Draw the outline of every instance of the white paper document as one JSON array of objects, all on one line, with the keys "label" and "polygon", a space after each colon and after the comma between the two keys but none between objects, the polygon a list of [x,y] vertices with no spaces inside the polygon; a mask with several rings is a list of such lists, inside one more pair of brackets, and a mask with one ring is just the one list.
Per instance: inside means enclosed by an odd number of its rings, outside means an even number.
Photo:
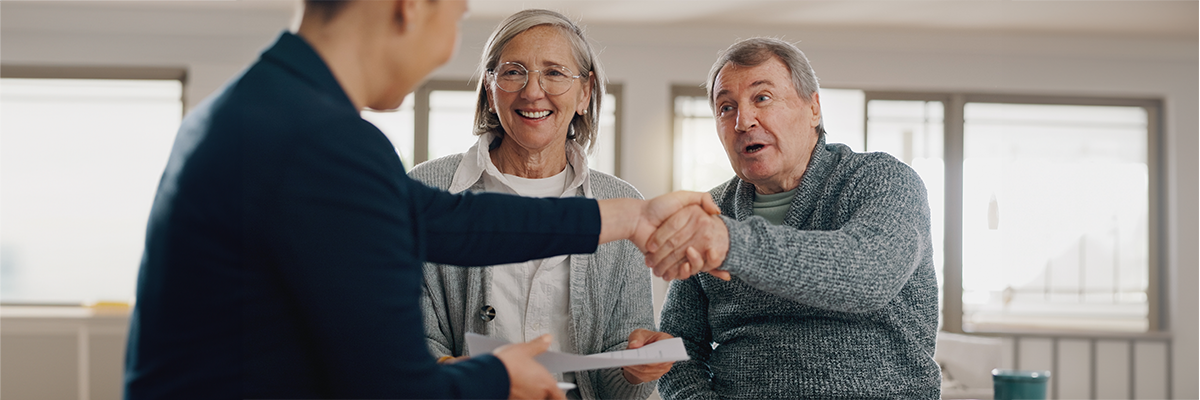
[{"label": "white paper document", "polygon": [[[689,359],[681,338],[672,338],[646,345],[641,348],[588,355],[581,355],[548,351],[536,356],[535,360],[542,364],[549,372],[554,373],[621,367],[625,366],[669,362]],[[503,340],[472,333],[467,333],[465,338],[468,346],[468,351],[472,356],[491,353],[497,348],[509,343]]]}]

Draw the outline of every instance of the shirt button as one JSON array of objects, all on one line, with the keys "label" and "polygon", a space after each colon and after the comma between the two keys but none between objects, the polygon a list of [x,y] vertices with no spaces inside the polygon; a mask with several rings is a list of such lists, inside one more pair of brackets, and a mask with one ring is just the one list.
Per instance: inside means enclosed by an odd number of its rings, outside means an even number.
[{"label": "shirt button", "polygon": [[494,308],[490,305],[486,305],[480,308],[479,315],[483,321],[488,322],[492,321],[496,317],[496,312]]}]

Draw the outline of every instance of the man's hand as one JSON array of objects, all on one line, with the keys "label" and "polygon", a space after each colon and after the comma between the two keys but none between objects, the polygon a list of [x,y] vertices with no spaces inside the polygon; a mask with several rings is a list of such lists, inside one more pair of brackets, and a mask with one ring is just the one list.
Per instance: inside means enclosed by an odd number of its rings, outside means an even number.
[{"label": "man's hand", "polygon": [[[663,363],[648,364],[623,367],[623,374],[626,380],[632,384],[639,384],[659,379],[663,375],[668,372],[673,364],[673,362],[667,362]],[[672,338],[670,334],[642,329],[639,328],[630,333],[628,340],[628,349],[636,349],[657,341]]]},{"label": "man's hand", "polygon": [[565,399],[565,395],[557,386],[557,382],[543,366],[532,358],[546,351],[551,343],[551,336],[547,334],[525,343],[508,344],[499,348],[493,353],[504,365],[509,375],[510,383],[509,399]]},{"label": "man's hand", "polygon": [[730,280],[728,272],[716,269],[722,265],[729,248],[728,230],[720,217],[697,207],[687,207],[676,213],[663,222],[646,243],[646,264],[653,269],[655,275],[667,280],[678,279],[685,279],[700,272],[707,272],[723,280]]}]

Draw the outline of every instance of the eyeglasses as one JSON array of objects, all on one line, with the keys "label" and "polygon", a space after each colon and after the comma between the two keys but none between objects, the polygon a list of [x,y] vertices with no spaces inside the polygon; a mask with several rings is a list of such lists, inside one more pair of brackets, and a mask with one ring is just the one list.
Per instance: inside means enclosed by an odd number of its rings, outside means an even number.
[{"label": "eyeglasses", "polygon": [[584,74],[574,75],[570,69],[564,66],[558,65],[549,66],[542,70],[529,71],[525,66],[516,62],[506,62],[489,72],[497,86],[505,92],[518,92],[526,87],[530,72],[540,72],[539,83],[542,89],[549,95],[560,95],[568,91],[573,83],[574,79],[581,78]]}]

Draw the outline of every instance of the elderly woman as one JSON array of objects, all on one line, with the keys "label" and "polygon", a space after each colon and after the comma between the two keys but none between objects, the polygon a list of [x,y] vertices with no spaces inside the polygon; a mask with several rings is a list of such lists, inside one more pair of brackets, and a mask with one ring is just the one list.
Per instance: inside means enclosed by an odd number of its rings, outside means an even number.
[{"label": "elderly woman", "polygon": [[[642,198],[638,191],[624,180],[588,168],[586,154],[597,134],[605,79],[596,56],[580,28],[559,13],[543,10],[525,10],[506,18],[488,40],[482,59],[475,128],[479,141],[466,152],[429,161],[412,169],[411,178],[454,193],[466,191],[499,192],[534,197]],[[653,331],[651,273],[637,248],[627,240],[601,245],[594,254],[561,256],[515,264],[470,269],[434,264],[426,264],[424,309],[428,345],[435,356],[451,362],[466,355],[464,334],[471,332],[522,343],[546,333],[554,335],[550,350],[581,354],[589,354],[635,348],[671,336]],[[564,373],[559,379],[578,385],[566,395],[573,398],[646,398],[653,390],[654,382],[671,367],[665,364]]]}]

